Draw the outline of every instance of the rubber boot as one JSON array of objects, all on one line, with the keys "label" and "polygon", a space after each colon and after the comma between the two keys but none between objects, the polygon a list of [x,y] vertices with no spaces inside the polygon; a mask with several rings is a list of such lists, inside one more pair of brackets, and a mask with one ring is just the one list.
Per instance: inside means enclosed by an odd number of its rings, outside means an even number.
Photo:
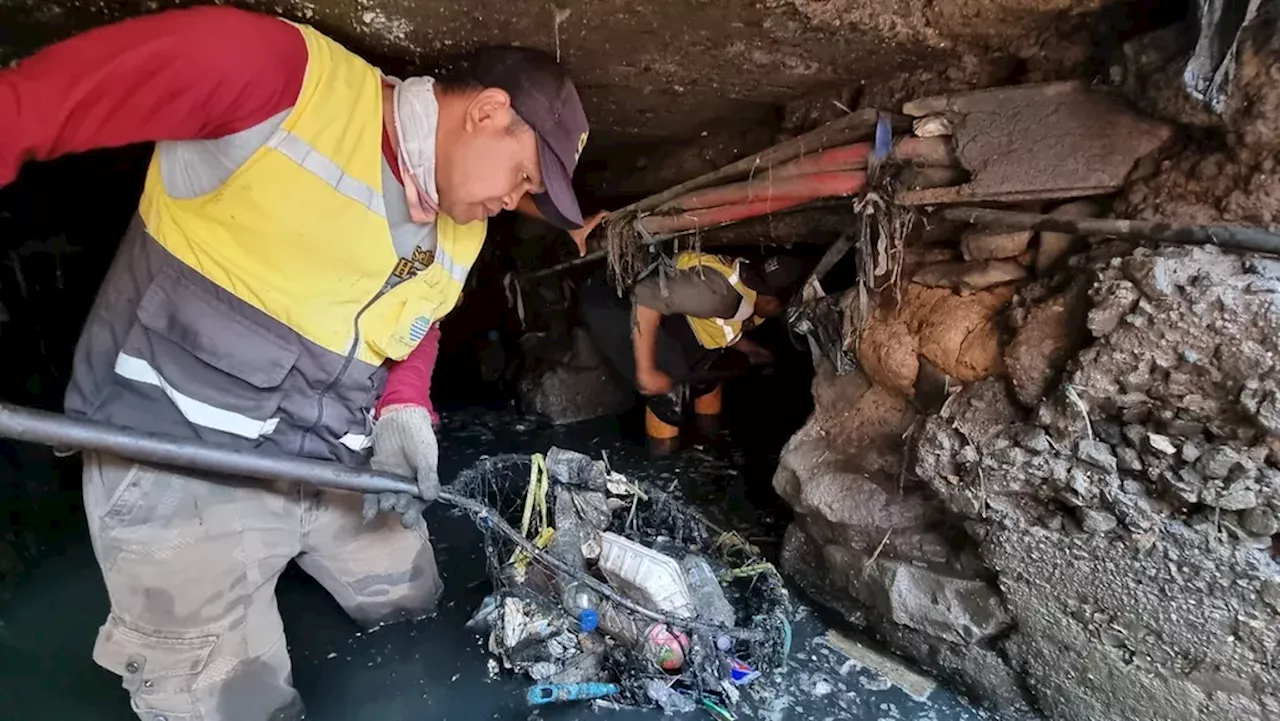
[{"label": "rubber boot", "polygon": [[721,427],[721,414],[723,402],[723,385],[718,385],[710,391],[696,398],[694,405],[698,442],[706,444],[714,443],[719,435]]},{"label": "rubber boot", "polygon": [[665,422],[658,417],[652,409],[646,408],[645,417],[645,427],[649,451],[652,456],[664,456],[672,453],[679,449],[680,443],[680,428]]}]

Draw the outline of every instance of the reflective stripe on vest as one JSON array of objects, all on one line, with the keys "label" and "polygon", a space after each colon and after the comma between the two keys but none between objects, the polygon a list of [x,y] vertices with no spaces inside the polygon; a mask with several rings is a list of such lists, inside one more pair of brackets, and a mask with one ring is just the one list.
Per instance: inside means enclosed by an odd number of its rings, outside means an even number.
[{"label": "reflective stripe on vest", "polygon": [[722,274],[742,298],[743,302],[734,318],[698,318],[687,315],[687,320],[698,341],[704,348],[713,349],[728,347],[737,341],[741,336],[744,322],[750,315],[743,315],[746,308],[753,309],[757,294],[741,281],[739,270],[740,261],[723,256],[693,251],[684,251],[676,255],[675,263],[677,270],[686,270],[696,268],[704,268]]},{"label": "reflective stripe on vest", "polygon": [[279,422],[279,418],[256,419],[200,401],[178,391],[145,360],[122,353],[116,358],[115,374],[133,381],[161,388],[182,414],[194,424],[248,439],[256,439],[271,433]]},{"label": "reflective stripe on vest", "polygon": [[442,214],[437,222],[433,264],[387,291],[387,281],[400,258],[394,247],[386,218],[381,167],[383,126],[382,77],[376,68],[308,26],[295,25],[305,38],[309,56],[303,87],[293,109],[272,137],[216,191],[191,199],[173,198],[165,192],[158,161],[153,159],[139,210],[150,234],[179,260],[241,300],[276,319],[308,341],[334,353],[377,366],[387,359],[400,360],[409,354],[430,326],[455,308],[466,279],[482,247],[487,225],[482,221],[461,226]]},{"label": "reflective stripe on vest", "polygon": [[385,202],[380,188],[372,187],[360,180],[347,175],[336,163],[315,150],[303,139],[283,129],[277,129],[265,145],[279,151],[304,168],[322,179],[341,194],[359,203],[381,217],[386,218]]}]

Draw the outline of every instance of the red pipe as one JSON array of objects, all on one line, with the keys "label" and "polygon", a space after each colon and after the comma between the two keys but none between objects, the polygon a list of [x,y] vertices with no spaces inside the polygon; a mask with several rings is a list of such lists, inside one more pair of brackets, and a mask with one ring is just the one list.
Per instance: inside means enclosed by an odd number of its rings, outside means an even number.
[{"label": "red pipe", "polygon": [[[860,193],[866,182],[865,165],[871,150],[871,143],[859,143],[825,150],[762,172],[752,179],[692,192],[676,198],[662,207],[665,211],[685,211],[671,215],[654,215],[643,218],[640,223],[647,232],[660,235],[712,227],[740,221],[797,206],[820,198],[850,196]],[[946,172],[958,163],[948,137],[922,138],[909,136],[898,142],[893,149],[893,159],[916,166],[915,173],[928,175],[928,171]]]},{"label": "red pipe", "polygon": [[[865,169],[872,147],[872,143],[859,143],[828,149],[757,173],[757,177],[771,175],[776,178],[836,171]],[[951,148],[951,139],[946,137],[924,138],[909,136],[898,141],[894,146],[891,157],[900,162],[920,166],[942,166],[955,165],[957,161]]]},{"label": "red pipe", "polygon": [[832,148],[785,163],[770,169],[759,171],[756,175],[776,178],[836,171],[864,169],[873,147],[872,143],[867,142]]},{"label": "red pipe", "polygon": [[681,210],[688,211],[763,201],[803,198],[850,196],[860,191],[865,184],[866,176],[863,171],[845,171],[841,172],[816,173],[791,177],[763,176],[750,180],[694,192],[671,201],[663,210]]},{"label": "red pipe", "polygon": [[717,226],[740,221],[800,205],[824,196],[812,195],[803,197],[779,198],[727,205],[714,208],[697,210],[674,215],[658,215],[646,216],[640,221],[643,228],[651,234],[662,235]]}]

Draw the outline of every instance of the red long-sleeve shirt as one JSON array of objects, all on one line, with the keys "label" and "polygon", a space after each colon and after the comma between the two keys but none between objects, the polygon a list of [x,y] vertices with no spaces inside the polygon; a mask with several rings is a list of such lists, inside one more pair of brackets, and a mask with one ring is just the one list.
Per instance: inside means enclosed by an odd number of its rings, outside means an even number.
[{"label": "red long-sleeve shirt", "polygon": [[[308,59],[305,42],[298,30],[274,17],[228,7],[204,6],[187,9],[169,10],[96,28],[45,48],[10,69],[0,71],[0,188],[13,182],[25,161],[51,159],[75,152],[146,142],[214,139],[245,130],[293,106],[300,92]],[[430,380],[438,348],[438,329],[434,329],[404,361],[392,365],[380,406],[408,403],[430,407]],[[391,160],[390,142],[384,133],[384,153]],[[91,187],[72,190],[93,193]]]}]

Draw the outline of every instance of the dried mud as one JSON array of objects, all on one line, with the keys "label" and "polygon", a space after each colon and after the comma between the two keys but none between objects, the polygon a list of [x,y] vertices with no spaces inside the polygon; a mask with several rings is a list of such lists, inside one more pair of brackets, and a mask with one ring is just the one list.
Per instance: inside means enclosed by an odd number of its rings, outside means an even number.
[{"label": "dried mud", "polygon": [[881,308],[869,322],[859,344],[858,359],[867,374],[879,385],[912,397],[921,359],[927,360],[944,373],[963,382],[973,381],[1003,372],[997,317],[1014,294],[1014,287],[1007,286],[959,298],[948,290],[909,284],[900,305]]},{"label": "dried mud", "polygon": [[[1256,23],[1242,41],[1238,71],[1223,118],[1213,117],[1188,102],[1180,85],[1168,78],[1137,89],[1139,103],[1189,125],[1181,147],[1167,155],[1157,174],[1130,187],[1116,209],[1121,217],[1157,219],[1196,224],[1241,223],[1280,226],[1280,114],[1280,40],[1275,19]],[[1181,67],[1176,60],[1166,58],[1167,67]],[[1157,49],[1152,51],[1156,57],[1162,57]]]}]

